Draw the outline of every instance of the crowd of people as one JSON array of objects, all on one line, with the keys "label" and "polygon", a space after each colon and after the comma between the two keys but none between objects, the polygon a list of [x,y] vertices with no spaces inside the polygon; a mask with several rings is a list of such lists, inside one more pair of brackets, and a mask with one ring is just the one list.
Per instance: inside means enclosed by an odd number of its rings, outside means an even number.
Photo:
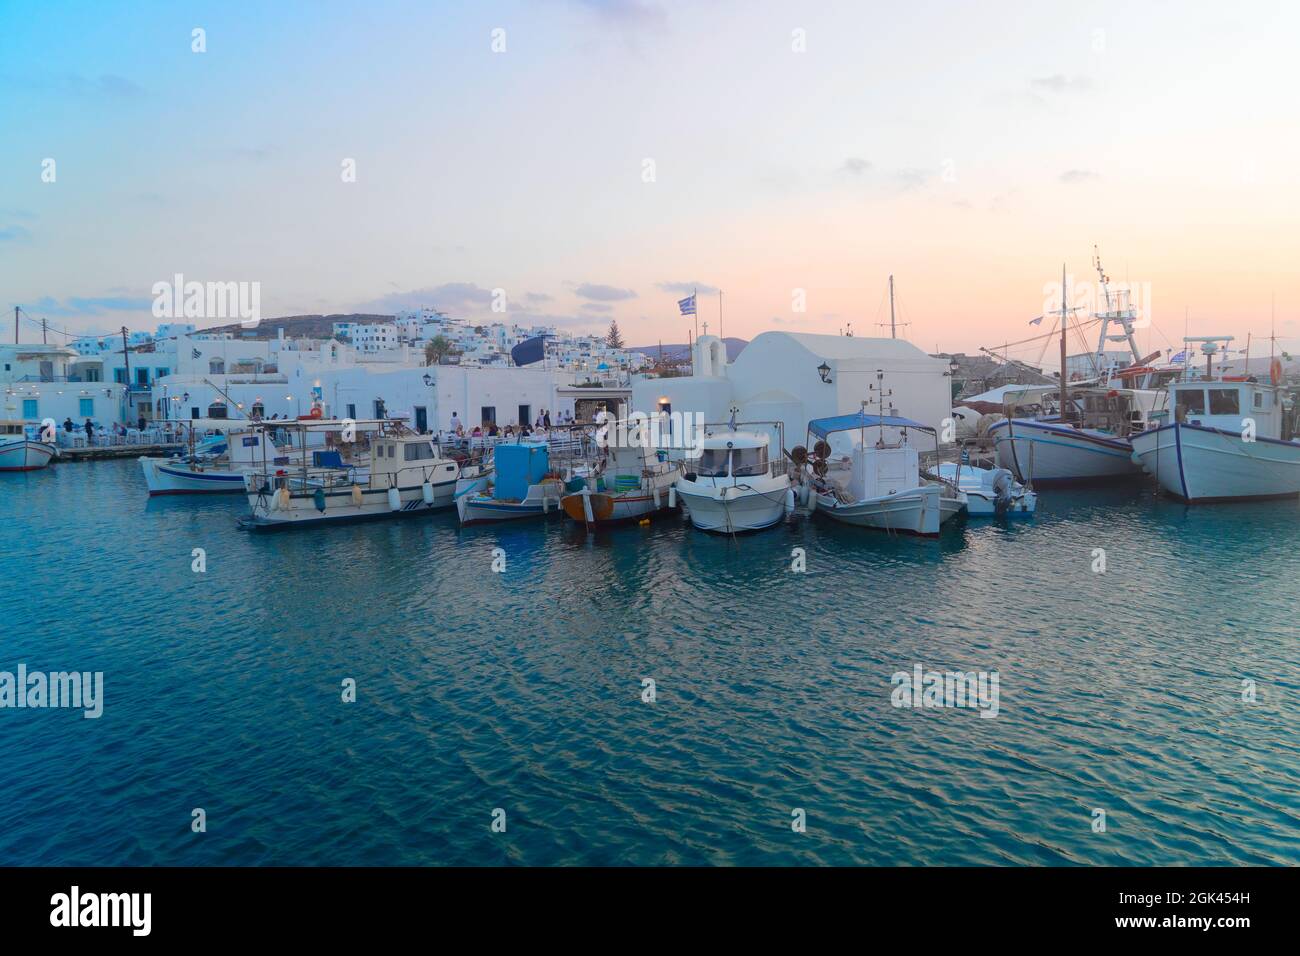
[{"label": "crowd of people", "polygon": [[505,439],[546,438],[555,426],[565,427],[576,423],[572,413],[567,411],[558,414],[553,423],[550,410],[542,409],[533,423],[525,422],[518,424],[512,422],[502,428],[493,420],[474,425],[467,429],[456,411],[452,413],[449,429],[449,433],[456,438],[494,438]]}]

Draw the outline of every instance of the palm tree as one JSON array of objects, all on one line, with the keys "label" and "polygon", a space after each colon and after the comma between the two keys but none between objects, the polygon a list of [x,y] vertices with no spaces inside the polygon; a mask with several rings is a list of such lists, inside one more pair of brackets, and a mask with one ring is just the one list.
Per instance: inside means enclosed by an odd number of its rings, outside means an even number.
[{"label": "palm tree", "polygon": [[437,335],[425,345],[426,364],[431,365],[439,364],[443,358],[452,353],[452,346],[449,340],[443,335]]}]

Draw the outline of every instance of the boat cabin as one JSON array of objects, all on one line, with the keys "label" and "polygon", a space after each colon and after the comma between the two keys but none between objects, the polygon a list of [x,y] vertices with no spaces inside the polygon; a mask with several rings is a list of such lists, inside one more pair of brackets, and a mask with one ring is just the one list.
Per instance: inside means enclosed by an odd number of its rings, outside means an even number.
[{"label": "boat cabin", "polygon": [[1170,402],[1174,411],[1174,421],[1237,433],[1242,432],[1245,418],[1255,422],[1255,433],[1258,437],[1277,439],[1281,437],[1282,407],[1280,390],[1273,386],[1251,381],[1202,380],[1174,383],[1169,386]]},{"label": "boat cabin", "polygon": [[[416,434],[378,436],[371,440],[371,475],[393,475],[408,469],[426,471],[442,459],[428,437]],[[454,473],[458,467],[452,462],[446,462],[447,471]]]},{"label": "boat cabin", "polygon": [[729,431],[705,437],[699,463],[693,470],[694,474],[702,478],[749,477],[767,475],[771,466],[769,458],[769,439],[765,435],[748,432]]}]

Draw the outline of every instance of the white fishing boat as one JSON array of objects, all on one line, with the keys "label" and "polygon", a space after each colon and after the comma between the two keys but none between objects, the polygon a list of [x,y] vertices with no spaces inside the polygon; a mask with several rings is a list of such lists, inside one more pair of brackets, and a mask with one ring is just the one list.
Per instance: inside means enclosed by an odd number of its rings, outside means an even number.
[{"label": "white fishing boat", "polygon": [[[139,460],[150,496],[231,493],[246,493],[245,478],[261,457],[261,442],[272,441],[270,433],[251,426],[250,422],[213,419],[189,420],[189,447],[186,453],[169,456],[140,456]],[[273,447],[273,457],[280,457],[288,453]],[[200,437],[202,430],[211,433]]]},{"label": "white fishing boat", "polygon": [[[297,466],[277,465],[267,456],[248,477],[250,515],[244,521],[245,526],[259,529],[429,514],[439,509],[453,507],[455,489],[462,470],[458,461],[443,457],[428,436],[419,435],[390,420],[353,421],[301,420],[264,427],[288,428],[300,433],[327,432],[346,435],[353,430],[360,433],[376,430],[369,441],[371,454],[369,473],[364,478],[349,470],[315,467],[304,457]],[[307,446],[305,433],[295,444]],[[266,457],[269,441],[261,446]]]},{"label": "white fishing boat", "polygon": [[[992,424],[986,432],[994,444],[997,465],[1012,472],[1023,483],[1070,483],[1139,477],[1140,471],[1132,461],[1128,435],[1147,429],[1150,416],[1160,399],[1160,391],[1147,387],[1156,371],[1146,364],[1155,355],[1141,356],[1134,337],[1137,314],[1128,302],[1126,293],[1113,294],[1099,260],[1094,260],[1106,298],[1106,309],[1094,316],[1101,321],[1097,352],[1093,357],[1093,378],[1072,386],[1067,365],[1067,334],[1073,309],[1067,305],[1066,274],[1062,267],[1062,303],[1059,315],[1061,369],[1058,385],[1031,386],[1006,392],[1004,400],[1009,407],[1054,399],[1056,414],[1032,418],[1010,417]],[[1102,366],[1107,341],[1127,341],[1134,359],[1131,367],[1119,370]]]},{"label": "white fishing boat", "polygon": [[966,497],[967,513],[972,517],[1031,516],[1036,512],[1037,494],[1015,480],[1011,472],[1003,468],[985,468],[974,466],[967,462],[944,462],[935,469],[937,475],[956,486]]},{"label": "white fishing boat", "polygon": [[967,505],[966,495],[951,482],[927,478],[920,469],[919,451],[909,440],[909,432],[923,432],[938,438],[934,429],[900,416],[870,414],[863,412],[814,420],[808,426],[810,443],[814,437],[811,456],[802,446],[791,453],[804,470],[807,508],[844,524],[921,536],[937,536],[943,523],[960,513]]},{"label": "white fishing boat", "polygon": [[[726,533],[757,530],[773,526],[794,509],[794,498],[789,473],[781,458],[770,459],[768,435],[736,426],[733,414],[732,422],[720,431],[705,435],[699,460],[676,479],[674,487],[694,526],[702,530]],[[746,428],[755,425],[772,425],[780,432],[780,423],[746,423]]]},{"label": "white fishing boat", "polygon": [[569,518],[588,527],[593,527],[646,518],[656,513],[676,508],[675,484],[683,472],[681,463],[669,461],[665,451],[637,444],[630,446],[609,446],[585,476],[576,477],[569,483],[570,491],[561,500],[561,506]]},{"label": "white fishing boat", "polygon": [[1174,420],[1132,438],[1133,458],[1167,493],[1190,504],[1289,498],[1300,495],[1300,443],[1294,434],[1295,422],[1286,415],[1281,362],[1273,360],[1268,384],[1243,377],[1213,378],[1211,364],[1219,342],[1231,341],[1229,336],[1189,338],[1187,342],[1199,342],[1207,360],[1205,376],[1171,383],[1168,388]]},{"label": "white fishing boat", "polygon": [[48,433],[44,436],[40,435],[39,428],[34,431],[36,438],[29,438],[27,432],[29,426],[21,421],[0,421],[0,471],[27,471],[40,469],[46,467],[52,459],[58,455],[58,449],[53,441],[40,441],[41,437],[50,437]]}]

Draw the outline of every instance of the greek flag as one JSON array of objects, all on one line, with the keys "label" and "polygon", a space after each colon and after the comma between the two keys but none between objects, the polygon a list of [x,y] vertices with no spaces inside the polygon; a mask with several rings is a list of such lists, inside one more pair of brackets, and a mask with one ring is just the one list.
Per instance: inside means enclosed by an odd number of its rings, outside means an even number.
[{"label": "greek flag", "polygon": [[696,314],[696,296],[694,293],[690,296],[678,301],[678,305],[680,310],[680,314],[684,316]]},{"label": "greek flag", "polygon": [[1187,359],[1187,354],[1185,349],[1170,358],[1168,363],[1172,364],[1185,363]]},{"label": "greek flag", "polygon": [[1037,325],[1041,324],[1042,320],[1043,320],[1044,316],[1040,316],[1028,322],[1031,325]]},{"label": "greek flag", "polygon": [[199,359],[202,353],[197,349],[192,349],[192,359]]}]

